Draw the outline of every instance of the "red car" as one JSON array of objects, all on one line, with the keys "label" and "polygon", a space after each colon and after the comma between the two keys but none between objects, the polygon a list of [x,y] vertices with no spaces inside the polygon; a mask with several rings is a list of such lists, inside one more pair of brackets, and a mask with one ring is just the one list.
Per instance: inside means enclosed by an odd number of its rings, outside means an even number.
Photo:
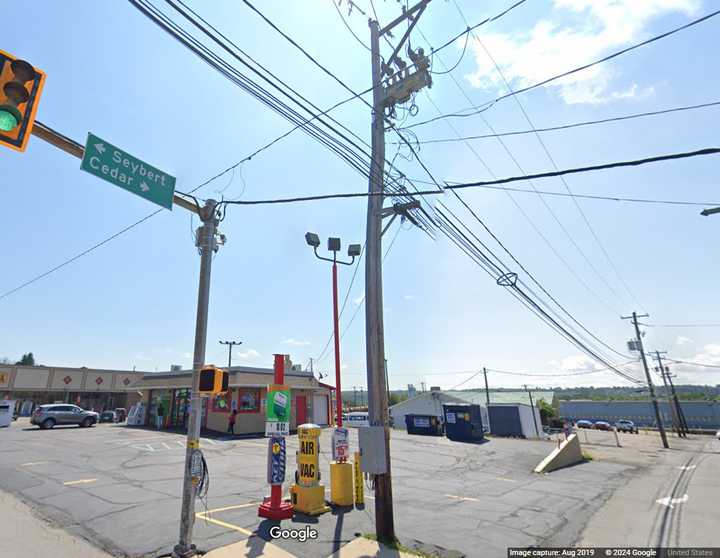
[{"label": "red car", "polygon": [[604,421],[598,421],[593,424],[593,428],[599,430],[609,431],[613,429],[612,428],[611,426],[608,422]]}]

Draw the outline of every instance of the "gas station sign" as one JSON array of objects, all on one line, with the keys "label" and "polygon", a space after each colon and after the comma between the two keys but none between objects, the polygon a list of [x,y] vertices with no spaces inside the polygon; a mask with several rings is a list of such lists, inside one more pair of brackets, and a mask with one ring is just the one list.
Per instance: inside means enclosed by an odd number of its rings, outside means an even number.
[{"label": "gas station sign", "polygon": [[274,436],[269,439],[267,482],[270,484],[281,484],[285,481],[286,461],[286,445],[285,438],[281,436]]}]

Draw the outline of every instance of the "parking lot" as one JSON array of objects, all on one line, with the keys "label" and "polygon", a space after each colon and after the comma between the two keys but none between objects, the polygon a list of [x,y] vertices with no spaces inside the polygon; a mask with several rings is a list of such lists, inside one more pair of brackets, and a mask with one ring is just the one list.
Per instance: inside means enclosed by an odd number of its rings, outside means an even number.
[{"label": "parking lot", "polygon": [[[546,475],[533,474],[532,469],[553,448],[553,442],[494,438],[482,444],[464,444],[437,437],[410,436],[394,430],[392,440],[393,482],[397,534],[406,545],[416,540],[470,556],[505,556],[507,546],[558,545],[575,543],[590,518],[614,492],[661,454],[636,450],[623,454],[599,437],[592,451],[604,457]],[[1,432],[0,487],[34,506],[37,511],[68,531],[85,538],[116,556],[155,556],[170,551],[177,541],[184,452],[184,435],[105,423],[89,429],[70,427],[41,431],[21,420]],[[267,442],[262,438],[237,439],[214,437],[201,440],[211,474],[208,500],[198,503],[194,539],[199,548],[207,550],[247,538],[255,532],[267,540],[271,523],[257,518],[257,506],[269,490],[265,482]],[[366,489],[365,509],[335,510],[316,519],[299,515],[291,522],[298,526],[309,524],[320,532],[319,540],[308,542],[276,540],[272,543],[295,555],[312,558],[329,556],[359,533],[374,533],[374,504],[371,491]],[[329,430],[322,432],[321,481],[329,488]],[[297,436],[288,437],[288,480],[293,477]],[[643,439],[643,435],[624,435],[621,440]],[[354,430],[350,447],[358,447]]]}]

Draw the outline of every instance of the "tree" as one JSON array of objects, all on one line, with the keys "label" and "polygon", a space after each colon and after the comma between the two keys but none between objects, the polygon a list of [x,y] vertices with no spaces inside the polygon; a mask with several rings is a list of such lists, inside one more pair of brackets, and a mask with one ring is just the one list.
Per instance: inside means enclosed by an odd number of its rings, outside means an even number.
[{"label": "tree", "polygon": [[27,353],[23,355],[20,361],[15,362],[16,365],[33,366],[35,365],[35,360],[32,352]]},{"label": "tree", "polygon": [[548,403],[543,399],[539,399],[537,403],[541,418],[541,422],[546,426],[549,422],[549,421],[557,416],[556,410]]}]

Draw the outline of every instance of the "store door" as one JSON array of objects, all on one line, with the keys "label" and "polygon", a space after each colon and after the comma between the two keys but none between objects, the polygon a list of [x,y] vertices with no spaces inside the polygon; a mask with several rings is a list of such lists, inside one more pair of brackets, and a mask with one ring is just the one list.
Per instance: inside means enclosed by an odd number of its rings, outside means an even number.
[{"label": "store door", "polygon": [[297,395],[295,400],[296,408],[296,425],[301,425],[307,423],[307,401],[305,395]]}]

